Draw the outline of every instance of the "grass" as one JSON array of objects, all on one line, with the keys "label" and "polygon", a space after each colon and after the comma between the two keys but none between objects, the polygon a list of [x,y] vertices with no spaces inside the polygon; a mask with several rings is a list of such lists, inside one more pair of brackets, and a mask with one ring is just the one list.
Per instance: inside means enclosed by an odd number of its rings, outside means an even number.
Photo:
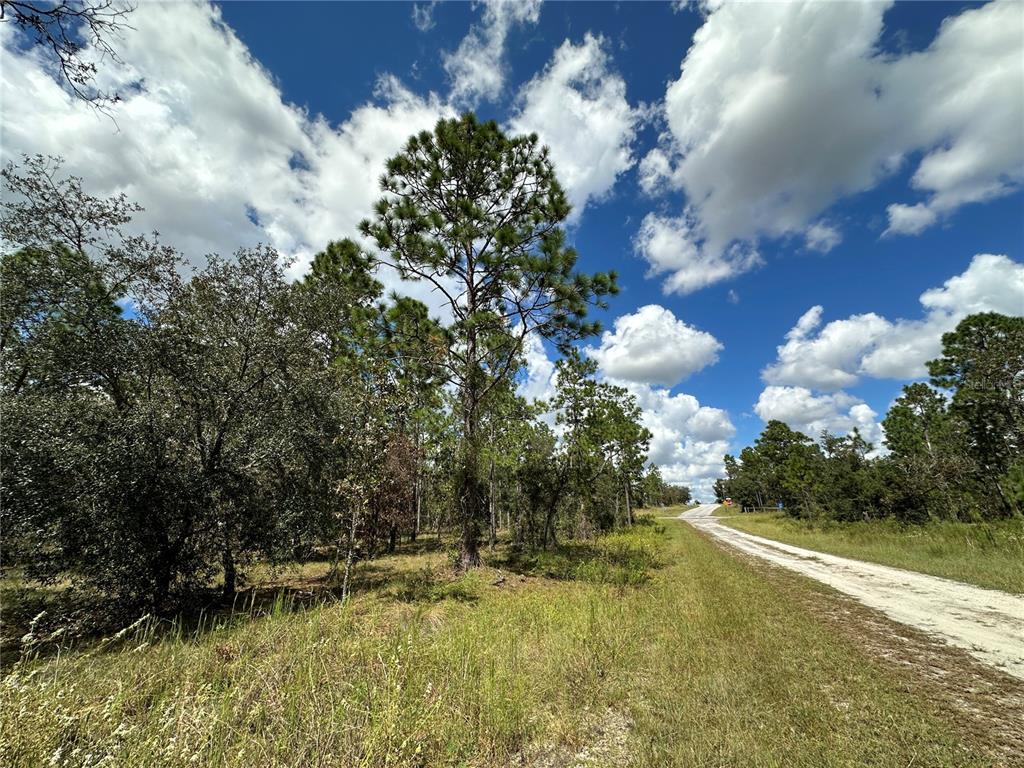
[{"label": "grass", "polygon": [[739,530],[797,546],[943,577],[1018,594],[1024,594],[1024,520],[1009,520],[980,523],[935,522],[922,525],[901,525],[891,521],[854,522],[848,523],[796,519],[779,513],[738,513],[721,507],[718,512],[724,523]]},{"label": "grass", "polygon": [[217,766],[602,766],[979,766],[992,764],[951,728],[948,713],[912,692],[898,674],[814,617],[792,592],[818,588],[789,574],[786,590],[680,523],[667,520],[663,528],[649,522],[628,533],[535,556],[498,551],[490,561],[499,565],[451,578],[442,551],[382,559],[366,571],[367,589],[346,604],[325,603],[297,609],[280,600],[263,615],[223,617],[192,631],[143,625],[98,647],[15,664],[0,684],[0,765]]}]

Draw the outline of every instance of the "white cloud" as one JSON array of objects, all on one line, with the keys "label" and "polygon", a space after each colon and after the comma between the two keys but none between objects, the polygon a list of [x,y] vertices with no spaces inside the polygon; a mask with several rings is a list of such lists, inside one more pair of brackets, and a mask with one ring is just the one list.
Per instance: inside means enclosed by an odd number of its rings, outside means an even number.
[{"label": "white cloud", "polygon": [[1024,315],[1024,265],[1003,255],[981,254],[975,256],[965,272],[947,280],[942,286],[925,291],[919,299],[927,314],[920,320],[896,320],[891,329],[862,359],[861,372],[872,377],[906,379],[926,376],[925,363],[941,354],[941,336],[954,329],[961,319],[977,312],[996,312],[1013,316]]},{"label": "white cloud", "polygon": [[806,243],[808,248],[824,253],[828,252],[841,242],[842,236],[838,229],[822,222],[813,223],[806,231],[805,236]]},{"label": "white cloud", "polygon": [[650,449],[650,461],[659,467],[666,482],[690,486],[696,497],[711,497],[713,481],[724,473],[723,457],[729,450],[729,441],[735,433],[735,429],[727,413],[720,409],[701,405],[694,396],[683,393],[672,394],[665,388],[626,382],[620,382],[636,396],[643,413],[642,423],[652,434]]},{"label": "white cloud", "polygon": [[452,102],[461,106],[471,107],[482,101],[494,101],[500,96],[504,87],[505,73],[505,44],[508,33],[516,25],[537,24],[542,0],[485,0],[483,17],[480,24],[474,24],[454,52],[444,53],[441,60],[452,84],[450,97]]},{"label": "white cloud", "polygon": [[[199,257],[212,247],[227,251],[265,238],[262,228],[248,220],[247,207],[255,209],[267,229],[286,229],[293,214],[290,201],[304,197],[301,181],[288,167],[292,156],[310,156],[316,150],[305,129],[305,117],[298,109],[283,103],[271,79],[233,34],[220,25],[219,12],[208,6],[146,4],[132,14],[131,25],[118,45],[125,67],[108,61],[100,71],[101,87],[123,93],[124,102],[111,108],[117,124],[68,95],[53,79],[40,50],[15,51],[16,39],[5,24],[2,129],[4,159],[17,160],[21,153],[62,154],[66,159],[66,171],[83,176],[90,190],[100,195],[123,191],[148,207],[140,223],[167,236],[178,247]],[[132,91],[132,82],[141,82],[144,90]]]},{"label": "white cloud", "polygon": [[633,383],[656,384],[671,387],[703,368],[716,362],[722,345],[714,336],[686,324],[666,308],[659,305],[645,305],[631,313],[620,316],[614,321],[614,330],[603,332],[599,346],[586,348],[587,354],[597,361],[603,373],[609,378]]},{"label": "white cloud", "polygon": [[438,0],[432,0],[429,2],[417,3],[413,3],[412,8],[412,15],[413,23],[420,32],[429,32],[436,24],[433,15]]},{"label": "white cloud", "polygon": [[[682,63],[680,76],[667,87],[663,109],[667,127],[660,146],[641,161],[641,183],[651,194],[671,188],[685,191],[690,229],[701,235],[706,261],[718,258],[737,242],[756,243],[760,238],[800,234],[825,246],[836,237],[821,239],[816,220],[835,200],[870,188],[920,154],[911,185],[927,198],[920,207],[899,203],[890,208],[890,233],[919,231],[962,205],[1007,194],[1024,180],[1024,70],[1020,65],[1020,5],[1007,0],[996,1],[946,20],[928,49],[898,57],[878,52],[887,2],[718,3],[713,6]],[[739,270],[722,269],[707,273],[707,280],[725,279]]]},{"label": "white cloud", "polygon": [[912,177],[912,186],[928,196],[928,209],[941,216],[965,204],[993,199],[1014,190],[1024,178],[1024,68],[1021,64],[1022,16],[1020,4],[1011,0],[1000,0],[946,19],[931,46],[926,51],[910,54],[894,62],[887,74],[885,86],[902,107],[902,116],[910,119],[910,147],[927,151]]},{"label": "white cloud", "polygon": [[[239,247],[266,241],[297,262],[293,272],[303,272],[312,254],[330,240],[355,234],[357,221],[371,213],[386,158],[398,151],[412,132],[432,127],[439,117],[454,114],[436,95],[416,96],[391,77],[382,77],[373,101],[355,109],[344,123],[335,126],[284,101],[276,84],[222,20],[217,6],[193,3],[168,4],[144,3],[132,14],[131,26],[117,46],[125,65],[107,61],[101,70],[102,87],[122,93],[123,101],[110,109],[116,123],[71,97],[56,83],[38,50],[17,51],[9,25],[2,25],[4,67],[2,125],[3,158],[17,161],[23,152],[63,155],[67,172],[82,176],[91,194],[106,195],[124,192],[147,209],[136,221],[141,230],[155,230],[195,262],[210,252],[232,253]],[[402,289],[438,306],[420,285]],[[390,288],[399,285],[395,275],[383,275]]]},{"label": "white cloud", "polygon": [[754,408],[756,414],[764,421],[777,420],[817,440],[823,430],[836,434],[846,434],[857,428],[865,439],[877,448],[881,445],[882,431],[875,412],[860,399],[843,392],[831,394],[815,395],[807,387],[769,386],[762,391]]},{"label": "white cloud", "polygon": [[933,225],[937,220],[937,214],[922,202],[915,205],[892,204],[887,207],[889,225],[885,234],[900,234],[913,235],[918,234]]},{"label": "white cloud", "polygon": [[966,271],[949,279],[940,287],[929,289],[921,295],[920,302],[930,313],[943,312],[961,318],[969,314],[990,311],[1016,316],[1024,313],[1024,264],[1011,260],[1006,255],[979,254],[974,257]]},{"label": "white cloud", "polygon": [[542,143],[548,146],[559,180],[566,189],[576,218],[581,214],[588,201],[601,199],[607,195],[620,175],[634,164],[632,149],[641,113],[628,104],[624,79],[611,69],[603,38],[587,34],[582,43],[576,45],[567,40],[561,44],[546,67],[519,90],[515,115],[509,120],[512,133],[537,133]]},{"label": "white cloud", "polygon": [[[638,173],[640,186],[643,192],[650,196],[654,196],[668,192],[674,189],[672,160],[668,152],[660,147],[654,147],[641,160]],[[661,140],[665,141],[667,137],[663,136]]]},{"label": "white cloud", "polygon": [[722,252],[711,251],[705,247],[693,221],[683,217],[667,217],[652,213],[646,215],[634,240],[634,247],[650,265],[648,276],[667,274],[662,289],[667,293],[687,294],[711,284],[750,270],[762,263],[759,253],[743,244],[735,244]]},{"label": "white cloud", "polygon": [[[222,19],[216,5],[143,3],[132,15],[132,25],[118,45],[124,65],[105,61],[99,86],[122,94],[123,101],[111,108],[114,122],[69,96],[55,80],[39,48],[19,49],[11,25],[0,25],[4,64],[0,125],[3,160],[18,160],[22,153],[62,154],[67,172],[82,176],[93,195],[124,193],[147,209],[136,221],[142,231],[156,230],[195,263],[211,252],[231,253],[240,247],[266,241],[295,262],[292,275],[304,273],[312,255],[330,240],[356,234],[358,221],[371,214],[386,159],[399,151],[410,135],[456,113],[450,101],[435,94],[416,95],[391,74],[380,77],[373,99],[353,110],[339,125],[285,102],[276,83]],[[630,151],[638,115],[626,102],[622,78],[612,72],[599,39],[588,36],[581,45],[562,44],[547,68],[524,88],[518,119],[524,128],[538,130],[551,147],[557,170],[579,213],[589,200],[606,195],[618,175],[632,162]],[[491,3],[484,10],[484,24],[501,28],[537,20],[538,3]],[[572,106],[576,136],[593,133],[577,147],[546,112],[552,97]],[[421,284],[401,283],[393,273],[380,275],[389,289],[399,287],[439,311],[441,302]]]},{"label": "white cloud", "polygon": [[554,396],[555,392],[556,370],[554,362],[549,358],[540,339],[536,334],[528,334],[523,353],[526,365],[525,376],[518,384],[518,394],[531,402],[538,400],[550,401]]},{"label": "white cloud", "polygon": [[722,345],[712,335],[696,329],[677,319],[671,311],[659,305],[647,305],[616,319],[613,330],[603,333],[599,347],[588,347],[586,353],[598,362],[600,375],[611,383],[624,387],[635,396],[642,411],[642,423],[652,434],[649,457],[651,463],[659,467],[666,482],[690,486],[696,497],[711,497],[713,481],[724,473],[723,459],[735,430],[727,411],[703,405],[693,396],[685,393],[671,393],[670,388],[691,374],[715,362]]},{"label": "white cloud", "polygon": [[825,429],[842,435],[855,427],[881,451],[882,432],[875,412],[858,398],[840,390],[857,384],[862,377],[909,379],[926,376],[925,362],[940,355],[942,334],[953,329],[962,318],[973,313],[991,311],[1018,316],[1024,312],[1024,266],[1000,255],[983,254],[975,256],[965,271],[919,297],[925,314],[922,318],[889,320],[871,312],[822,324],[823,307],[817,305],[806,312],[787,335],[785,344],[778,347],[778,360],[761,373],[767,384],[754,409],[763,420],[777,419],[815,438]]},{"label": "white cloud", "polygon": [[319,244],[343,234],[354,234],[359,221],[372,212],[372,206],[380,195],[378,181],[388,158],[398,152],[412,133],[433,127],[439,118],[453,116],[454,112],[432,94],[425,99],[404,88],[394,77],[384,77],[377,89],[379,104],[367,104],[356,109],[342,125],[334,127],[322,120],[315,120],[309,129],[317,150],[310,159],[310,171],[301,173],[307,196],[302,226],[310,242]]},{"label": "white cloud", "polygon": [[811,307],[787,334],[785,343],[777,348],[777,361],[763,370],[762,376],[767,384],[792,385],[832,391],[855,385],[862,376],[902,379],[918,378],[926,374],[925,363],[941,353],[941,336],[954,328],[968,314],[990,311],[1011,315],[1024,314],[1024,266],[1002,255],[981,254],[974,257],[964,272],[947,280],[942,286],[925,291],[919,299],[925,311],[923,318],[889,320],[874,313],[860,314],[821,325],[822,306]]},{"label": "white cloud", "polygon": [[[642,413],[641,422],[652,434],[649,455],[650,464],[658,465],[666,482],[690,486],[698,497],[711,497],[713,481],[724,473],[723,457],[729,450],[729,442],[736,430],[725,410],[701,405],[695,396],[684,393],[672,394],[668,388],[614,377],[602,365],[599,370],[600,379],[625,388],[635,396]],[[557,374],[554,363],[548,356],[540,340],[531,337],[524,352],[527,363],[526,376],[519,382],[518,393],[528,399],[552,400]],[[553,414],[548,414],[548,423],[554,423]]]},{"label": "white cloud", "polygon": [[785,344],[777,348],[778,361],[763,371],[764,381],[774,384],[796,384],[831,391],[857,384],[860,361],[865,352],[882,336],[891,330],[891,323],[874,313],[853,316],[847,319],[830,322],[815,335],[821,323],[823,308],[819,305],[808,310],[787,334]]}]

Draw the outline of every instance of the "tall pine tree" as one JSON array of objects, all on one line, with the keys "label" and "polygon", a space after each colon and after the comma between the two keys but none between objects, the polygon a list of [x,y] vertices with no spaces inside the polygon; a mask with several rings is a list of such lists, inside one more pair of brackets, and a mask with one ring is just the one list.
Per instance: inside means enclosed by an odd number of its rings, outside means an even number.
[{"label": "tall pine tree", "polygon": [[479,538],[486,511],[486,482],[480,461],[482,404],[489,393],[517,373],[526,337],[535,333],[564,349],[575,340],[598,332],[598,324],[585,320],[589,305],[603,306],[602,297],[617,291],[615,273],[583,274],[575,270],[577,253],[566,245],[562,226],[571,208],[557,180],[546,148],[540,146],[536,135],[507,137],[494,122],[480,122],[470,113],[460,118],[439,121],[433,132],[423,132],[411,138],[402,152],[390,159],[381,182],[383,196],[376,206],[374,219],[362,222],[362,233],[375,241],[384,260],[407,279],[427,281],[443,300],[451,318],[445,368],[448,380],[458,388],[461,423],[461,444],[456,492],[462,534],[460,563],[467,568],[479,564]]}]

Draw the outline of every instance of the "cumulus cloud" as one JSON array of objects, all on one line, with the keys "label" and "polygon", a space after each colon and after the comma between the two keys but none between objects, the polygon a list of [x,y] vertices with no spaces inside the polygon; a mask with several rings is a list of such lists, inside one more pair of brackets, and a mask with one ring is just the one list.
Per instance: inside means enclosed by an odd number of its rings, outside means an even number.
[{"label": "cumulus cloud", "polygon": [[883,86],[892,98],[890,104],[902,107],[899,117],[911,120],[904,151],[924,150],[924,154],[911,179],[912,188],[927,196],[926,206],[939,217],[963,205],[1002,196],[1017,188],[1024,177],[1024,70],[1021,66],[1021,6],[1011,0],[996,0],[986,5],[946,19],[929,49],[902,57],[888,68]]},{"label": "cumulus cloud", "polygon": [[925,362],[940,355],[942,335],[954,328],[963,317],[973,313],[991,311],[1012,315],[1024,314],[1024,266],[1003,255],[979,254],[974,257],[964,272],[947,280],[943,285],[924,292],[919,299],[925,313],[922,318],[889,320],[874,313],[858,314],[822,325],[823,307],[816,306],[807,311],[787,334],[785,343],[777,348],[777,361],[762,371],[764,382],[775,385],[789,385],[833,391],[855,385],[862,376],[901,379],[917,378],[926,375]]},{"label": "cumulus cloud", "polygon": [[717,361],[722,345],[714,336],[691,326],[680,320],[667,308],[653,304],[640,307],[634,312],[620,316],[615,320],[613,329],[602,334],[599,346],[586,348],[587,354],[595,360],[606,377],[625,382],[673,386],[694,373]]},{"label": "cumulus cloud", "polygon": [[831,250],[841,242],[842,236],[838,229],[822,222],[817,222],[808,227],[805,236],[807,247],[813,250],[825,253]]},{"label": "cumulus cloud", "polygon": [[[651,194],[673,189],[685,192],[690,230],[700,235],[705,262],[719,259],[738,242],[756,244],[759,238],[802,233],[810,247],[835,245],[838,230],[825,237],[817,218],[837,199],[871,188],[908,162],[920,157],[912,176],[913,191],[926,198],[912,205],[897,200],[889,209],[891,234],[918,232],[965,204],[991,199],[1017,188],[1024,176],[1024,71],[1020,66],[1020,7],[1010,0],[999,0],[946,19],[928,49],[898,57],[878,52],[884,15],[890,4],[879,2],[716,3],[695,36],[676,80],[668,84],[663,107],[666,129],[659,145],[640,164],[641,186]],[[742,270],[722,268],[705,272],[705,281],[721,280]],[[672,271],[661,262],[650,260],[657,271]],[[683,277],[680,285],[700,285],[693,278]],[[680,270],[690,271],[692,260],[683,260]]]},{"label": "cumulus cloud", "polygon": [[620,175],[634,165],[632,147],[642,114],[626,100],[626,86],[622,77],[613,71],[603,38],[587,34],[579,45],[565,40],[545,68],[519,90],[515,112],[509,123],[512,133],[537,133],[542,143],[548,146],[559,180],[568,191],[574,217],[579,217],[589,200],[599,201],[607,195]]},{"label": "cumulus cloud", "polygon": [[[82,174],[93,188],[103,192],[124,191],[148,206],[143,224],[172,235],[175,243],[199,256],[211,247],[227,251],[270,234],[281,251],[292,253],[348,231],[377,195],[375,178],[387,156],[398,149],[412,130],[432,124],[445,110],[436,97],[417,98],[393,78],[383,78],[377,90],[377,101],[356,109],[349,120],[336,128],[284,102],[274,82],[220,18],[216,6],[143,4],[132,17],[133,26],[118,46],[127,66],[108,65],[102,73],[125,98],[113,111],[116,126],[66,94],[49,75],[46,65],[32,52],[13,53],[9,36],[5,36],[5,60],[3,136],[5,157],[14,158],[21,152],[63,154],[69,171]],[[319,235],[304,232],[311,205],[326,230]]]},{"label": "cumulus cloud", "polygon": [[383,77],[377,87],[377,103],[366,104],[353,111],[346,122],[336,127],[319,118],[312,122],[308,129],[317,150],[308,160],[309,170],[299,170],[307,195],[304,209],[306,237],[313,243],[322,243],[343,233],[354,234],[359,220],[371,213],[373,204],[379,197],[378,179],[383,172],[387,159],[399,151],[413,132],[432,128],[440,117],[453,117],[455,112],[435,95],[421,97],[408,90],[394,76]]},{"label": "cumulus cloud", "polygon": [[473,107],[481,101],[494,101],[502,94],[505,80],[505,44],[508,34],[513,27],[530,24],[536,24],[539,19],[541,0],[485,0],[483,16],[480,24],[473,25],[456,50],[443,55],[442,62],[451,82],[451,100],[460,106]]},{"label": "cumulus cloud", "polygon": [[[239,247],[266,241],[295,262],[294,274],[304,271],[312,254],[330,240],[352,234],[379,195],[377,180],[388,157],[399,150],[411,132],[432,127],[439,117],[455,114],[437,95],[416,96],[392,76],[381,77],[373,99],[355,110],[338,126],[285,102],[275,82],[222,20],[217,6],[194,3],[168,4],[148,3],[139,6],[118,45],[124,65],[108,62],[101,70],[101,87],[121,93],[124,100],[110,109],[116,123],[69,96],[57,83],[37,48],[20,50],[9,24],[0,28],[4,50],[2,131],[3,159],[17,161],[22,153],[63,155],[67,172],[82,176],[93,195],[124,193],[147,209],[136,221],[142,230],[156,230],[194,262],[211,252],[232,253]],[[437,304],[420,286],[406,285],[403,291]],[[382,274],[390,289],[398,286],[396,275]]]},{"label": "cumulus cloud", "polygon": [[663,290],[667,293],[687,294],[711,284],[748,271],[762,263],[760,255],[747,244],[736,243],[721,252],[708,249],[702,241],[703,237],[698,230],[699,224],[688,217],[670,217],[652,213],[646,215],[634,240],[634,248],[650,265],[648,276],[664,275]]},{"label": "cumulus cloud", "polygon": [[1024,265],[1001,255],[981,254],[974,257],[966,270],[919,296],[925,314],[921,318],[889,320],[874,313],[860,314],[822,324],[824,309],[818,305],[807,311],[787,334],[785,343],[778,347],[778,360],[763,370],[762,377],[768,385],[761,394],[754,410],[763,420],[777,419],[815,438],[824,429],[843,435],[855,427],[880,450],[883,437],[876,413],[860,399],[841,390],[859,383],[862,377],[910,379],[926,376],[925,363],[941,354],[941,335],[953,329],[962,318],[976,312],[992,311],[1012,315],[1024,314]]},{"label": "cumulus cloud", "polygon": [[683,393],[672,394],[666,388],[626,382],[625,386],[635,395],[642,410],[642,423],[652,434],[650,449],[650,462],[659,467],[666,482],[689,486],[697,497],[711,497],[713,481],[724,473],[723,457],[729,451],[729,442],[736,430],[725,410],[701,405],[695,396]]},{"label": "cumulus cloud", "polygon": [[616,319],[612,329],[603,333],[599,346],[587,348],[586,353],[598,362],[600,375],[610,382],[624,387],[635,396],[642,411],[642,423],[652,433],[649,461],[659,467],[666,482],[690,486],[697,497],[711,497],[713,481],[724,472],[723,459],[735,430],[727,411],[703,405],[691,394],[671,392],[671,388],[690,375],[716,362],[723,345],[711,335],[687,324],[661,305],[647,305]]},{"label": "cumulus cloud", "polygon": [[[599,361],[599,375],[601,379],[625,388],[635,396],[642,413],[641,422],[652,434],[649,456],[650,463],[658,466],[667,482],[691,487],[697,497],[711,497],[713,481],[724,473],[723,457],[729,450],[729,443],[736,430],[727,412],[721,409],[702,405],[694,396],[684,393],[673,393],[666,387],[612,375],[612,370],[623,373],[613,365],[611,371]],[[531,337],[524,351],[527,367],[525,376],[519,381],[518,393],[528,399],[552,400],[557,373],[540,340]],[[694,332],[668,313],[670,321]],[[669,332],[679,332],[677,327]]]},{"label": "cumulus cloud", "polygon": [[807,387],[769,386],[762,391],[754,408],[756,414],[764,421],[777,420],[817,440],[823,430],[836,434],[846,434],[857,428],[862,436],[877,448],[881,445],[883,435],[876,413],[860,399],[843,392],[816,395]]},{"label": "cumulus cloud", "polygon": [[921,295],[920,301],[926,312],[924,319],[914,321],[896,320],[889,333],[864,356],[860,369],[866,375],[885,378],[914,378],[926,375],[924,363],[941,353],[941,335],[953,329],[967,315],[982,312],[996,312],[1013,316],[1024,315],[1024,264],[1014,261],[1003,255],[981,254],[974,257],[966,272],[949,279],[940,287],[930,289]]},{"label": "cumulus cloud", "polygon": [[808,310],[787,334],[786,343],[777,348],[778,361],[764,370],[763,377],[766,382],[777,384],[797,384],[830,391],[857,384],[861,359],[866,350],[891,329],[891,324],[883,318],[873,313],[852,316],[848,319],[833,321],[821,328],[823,306],[817,305]]},{"label": "cumulus cloud", "polygon": [[188,4],[172,6],[148,4],[138,9],[118,46],[125,66],[109,63],[100,70],[101,87],[122,93],[124,101],[111,109],[117,125],[67,94],[54,80],[39,48],[18,51],[14,31],[3,24],[4,65],[2,126],[4,159],[17,161],[21,153],[59,154],[67,158],[66,170],[84,177],[91,191],[102,194],[123,191],[148,207],[142,225],[169,235],[177,246],[200,257],[212,246],[229,251],[264,237],[263,228],[249,219],[248,209],[270,230],[290,230],[291,201],[305,196],[300,178],[288,168],[292,157],[309,157],[316,152],[301,111],[282,102],[270,77],[251,57],[238,38],[220,24],[219,12],[211,7]]},{"label": "cumulus cloud", "polygon": [[892,204],[887,207],[889,225],[884,234],[898,234],[913,235],[918,234],[933,225],[937,220],[937,214],[925,204],[919,203],[914,205]]},{"label": "cumulus cloud", "polygon": [[[0,89],[0,152],[4,161],[35,153],[62,155],[66,171],[83,177],[90,192],[99,196],[123,192],[147,209],[136,221],[141,231],[155,230],[196,263],[212,252],[231,253],[240,247],[268,242],[293,262],[292,275],[304,273],[312,255],[330,240],[353,235],[379,195],[378,181],[387,158],[399,151],[411,133],[432,128],[439,118],[457,115],[451,97],[414,93],[393,75],[381,75],[372,98],[352,111],[345,121],[336,124],[285,101],[276,82],[225,23],[216,5],[192,2],[176,4],[144,3],[132,14],[132,24],[117,45],[124,63],[105,62],[97,86],[123,95],[108,119],[64,92],[39,48],[21,46],[11,25],[0,25],[5,72]],[[581,211],[588,200],[602,197],[632,160],[630,149],[638,117],[625,100],[623,79],[612,72],[601,41],[588,36],[581,45],[563,44],[546,69],[525,88],[517,115],[524,129],[537,130],[552,147],[553,158],[570,197]],[[545,107],[553,96],[573,105],[578,131],[597,130],[583,148],[575,148],[550,123]],[[536,21],[538,3],[490,3],[483,12],[484,26]],[[386,286],[419,297],[436,311],[441,303],[420,284],[400,282],[395,274],[382,273]]]}]

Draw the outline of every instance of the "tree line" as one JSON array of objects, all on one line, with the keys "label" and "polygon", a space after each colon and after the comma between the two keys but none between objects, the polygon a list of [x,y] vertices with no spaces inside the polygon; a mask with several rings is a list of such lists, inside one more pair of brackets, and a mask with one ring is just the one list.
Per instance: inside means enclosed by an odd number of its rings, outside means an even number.
[{"label": "tree line", "polygon": [[[55,158],[31,157],[2,171],[10,191],[0,226],[4,249],[0,267],[2,538],[5,566],[17,566],[30,583],[69,581],[121,610],[170,610],[215,582],[230,600],[253,562],[328,557],[331,574],[347,595],[353,565],[430,530],[455,543],[454,562],[466,569],[479,564],[481,546],[494,545],[500,531],[517,546],[546,547],[566,536],[585,536],[631,523],[638,504],[675,502],[685,491],[669,488],[647,463],[648,434],[633,395],[598,378],[595,364],[575,351],[574,342],[600,330],[586,315],[617,291],[615,273],[584,274],[561,226],[570,208],[537,136],[510,137],[469,114],[412,137],[381,177],[382,198],[360,231],[377,248],[371,255],[350,238],[331,243],[316,255],[304,279],[289,281],[284,260],[269,247],[247,248],[194,269],[156,236],[132,234],[132,219],[141,209],[124,196],[97,198]],[[531,334],[562,350],[552,402],[529,403],[516,392]],[[409,296],[385,295],[380,270],[428,283],[442,299],[441,320]]]},{"label": "tree line", "polygon": [[847,521],[892,518],[909,523],[936,520],[973,521],[1024,515],[1024,317],[1011,317],[995,313],[979,313],[964,318],[955,329],[942,337],[942,356],[927,363],[930,381],[907,384],[884,417],[885,451],[877,455],[857,430],[842,437],[823,432],[816,441],[778,421],[770,421],[753,445],[742,450],[739,457],[725,456],[726,476],[715,483],[716,496],[750,508],[774,507],[780,503],[791,515]]}]

